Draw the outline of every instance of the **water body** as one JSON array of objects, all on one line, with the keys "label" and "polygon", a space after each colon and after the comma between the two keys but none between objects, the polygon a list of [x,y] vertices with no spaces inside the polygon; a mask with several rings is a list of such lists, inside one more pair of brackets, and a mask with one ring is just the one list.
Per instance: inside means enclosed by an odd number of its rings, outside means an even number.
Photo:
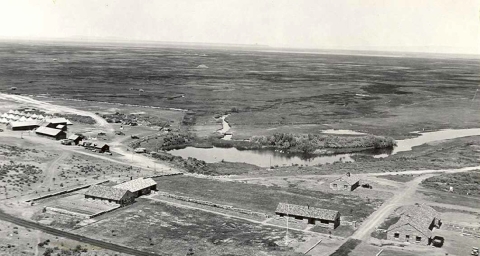
[{"label": "water body", "polygon": [[[252,164],[262,167],[267,167],[277,165],[279,166],[297,164],[302,165],[318,165],[337,162],[353,162],[352,154],[343,154],[323,156],[299,155],[283,153],[271,149],[253,150],[240,150],[233,148],[198,148],[189,147],[182,149],[169,151],[173,155],[180,156],[185,158],[189,157],[193,157],[210,163],[223,161],[234,162],[240,162]],[[392,150],[382,150],[368,151],[355,154],[367,154],[377,158],[383,158],[401,152],[410,151],[413,147],[422,145],[428,143],[457,138],[480,135],[480,127],[473,129],[451,129],[422,133],[418,137],[402,140],[397,140],[397,146]],[[342,134],[355,134],[355,131],[344,130]]]},{"label": "water body", "polygon": [[255,150],[240,150],[233,148],[202,148],[186,147],[188,148],[168,151],[173,155],[180,156],[184,158],[193,157],[209,163],[219,162],[223,160],[229,162],[234,162],[247,163],[263,167],[268,167],[277,165],[280,166],[296,164],[301,165],[315,165],[338,162],[338,161],[347,162],[353,162],[353,160],[349,154],[344,154],[316,157],[283,153],[269,149]]}]

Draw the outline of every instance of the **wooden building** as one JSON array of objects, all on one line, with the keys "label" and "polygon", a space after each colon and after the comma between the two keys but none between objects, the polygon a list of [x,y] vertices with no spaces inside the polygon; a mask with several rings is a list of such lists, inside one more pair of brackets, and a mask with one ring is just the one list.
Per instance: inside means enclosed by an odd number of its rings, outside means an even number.
[{"label": "wooden building", "polygon": [[36,130],[36,134],[58,140],[65,139],[66,139],[66,134],[64,131],[57,129],[46,127],[40,127]]},{"label": "wooden building", "polygon": [[74,141],[72,142],[76,145],[78,145],[82,139],[79,135],[73,134],[69,136],[68,139],[72,141]]},{"label": "wooden building", "polygon": [[95,145],[94,148],[97,149],[98,152],[101,153],[107,152],[111,151],[109,149],[109,145],[105,144],[98,144],[100,145]]},{"label": "wooden building", "polygon": [[[68,120],[64,118],[52,118],[54,119],[49,119],[48,118],[46,127],[52,128],[59,129],[66,131],[67,130],[67,126]],[[62,128],[59,128],[60,127]]]},{"label": "wooden building", "polygon": [[282,203],[279,203],[275,212],[277,216],[293,218],[298,221],[302,221],[306,223],[320,226],[332,229],[334,229],[340,225],[340,214],[338,211],[313,207]]},{"label": "wooden building", "polygon": [[25,121],[21,122],[9,122],[6,127],[14,131],[22,131],[33,130],[39,127],[40,127],[40,123],[37,121]]},{"label": "wooden building", "polygon": [[157,190],[157,184],[153,179],[149,178],[139,178],[137,179],[128,181],[114,186],[116,188],[127,190],[128,190],[133,193],[135,197],[140,197],[138,196],[149,194],[153,190]]},{"label": "wooden building", "polygon": [[99,200],[103,200],[123,205],[126,205],[134,202],[134,197],[133,193],[127,190],[122,189],[113,187],[98,185],[91,185],[85,194],[85,198],[90,199]]},{"label": "wooden building", "polygon": [[357,175],[353,175],[349,172],[346,173],[346,174],[334,180],[330,183],[330,188],[334,190],[352,191],[357,188],[360,184],[360,180]]},{"label": "wooden building", "polygon": [[433,230],[440,227],[442,223],[439,214],[432,208],[426,205],[416,204],[402,207],[396,212],[400,214],[400,218],[398,222],[389,227],[387,231],[387,239],[426,245],[432,244],[431,243],[434,238]]}]

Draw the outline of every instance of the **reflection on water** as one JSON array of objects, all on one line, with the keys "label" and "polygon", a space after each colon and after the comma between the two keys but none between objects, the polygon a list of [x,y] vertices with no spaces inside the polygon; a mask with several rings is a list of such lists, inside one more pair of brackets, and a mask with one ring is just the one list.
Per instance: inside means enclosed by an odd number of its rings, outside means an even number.
[{"label": "reflection on water", "polygon": [[202,148],[186,147],[188,148],[168,151],[173,155],[180,156],[184,158],[191,157],[211,163],[215,162],[219,162],[223,160],[229,162],[240,162],[247,163],[263,167],[268,167],[277,165],[279,166],[296,164],[301,165],[315,165],[338,162],[338,161],[347,162],[353,162],[353,160],[350,156],[350,154],[344,154],[325,156],[318,156],[298,155],[282,153],[270,149],[254,150],[240,150],[233,148]]},{"label": "reflection on water", "polygon": [[[193,157],[210,163],[223,161],[234,162],[240,162],[247,163],[263,167],[290,165],[294,164],[303,165],[318,165],[337,162],[353,162],[352,154],[344,154],[320,156],[282,153],[271,149],[251,150],[240,150],[233,148],[199,148],[187,147],[187,148],[169,151],[173,155],[180,156],[184,158]],[[383,158],[400,152],[409,151],[414,147],[427,143],[449,139],[471,136],[480,135],[480,129],[459,129],[457,130],[450,129],[433,132],[421,133],[419,137],[397,141],[397,146],[393,149],[375,149],[362,151],[354,154],[368,155],[377,158]],[[231,135],[227,135],[225,139],[231,139]]]}]

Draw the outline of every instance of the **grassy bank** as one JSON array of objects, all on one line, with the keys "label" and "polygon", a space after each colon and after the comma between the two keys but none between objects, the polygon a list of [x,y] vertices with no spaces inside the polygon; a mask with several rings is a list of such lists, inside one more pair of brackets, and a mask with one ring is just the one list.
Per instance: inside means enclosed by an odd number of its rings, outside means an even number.
[{"label": "grassy bank", "polygon": [[453,189],[452,193],[457,194],[463,195],[480,196],[480,171],[475,171],[470,172],[464,173],[443,174],[429,178],[423,181],[422,180],[422,185],[427,188],[440,191],[449,191],[450,187],[454,188]]}]

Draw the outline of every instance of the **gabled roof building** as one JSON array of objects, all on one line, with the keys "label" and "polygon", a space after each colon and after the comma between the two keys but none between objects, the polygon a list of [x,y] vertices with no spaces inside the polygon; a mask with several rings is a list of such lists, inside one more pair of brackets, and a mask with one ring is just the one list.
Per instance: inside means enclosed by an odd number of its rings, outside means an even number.
[{"label": "gabled roof building", "polygon": [[57,129],[46,127],[40,127],[36,130],[36,134],[39,135],[55,139],[57,140],[66,139],[66,134],[64,131]]},{"label": "gabled roof building", "polygon": [[149,178],[144,178],[142,177],[137,179],[128,181],[114,186],[116,188],[128,190],[134,194],[136,198],[137,197],[148,194],[153,190],[157,190],[157,184],[153,179]]},{"label": "gabled roof building", "polygon": [[329,228],[334,229],[340,225],[340,214],[338,211],[307,206],[296,205],[294,204],[279,203],[275,212],[277,216],[285,217],[289,217],[306,223],[325,227]]},{"label": "gabled roof building", "polygon": [[107,201],[112,202],[123,205],[129,204],[134,201],[134,195],[130,191],[118,188],[100,185],[91,185],[85,194],[85,198],[90,199],[106,200]]},{"label": "gabled roof building", "polygon": [[441,225],[441,220],[439,214],[432,208],[426,205],[417,204],[413,205],[405,206],[396,211],[400,214],[400,218],[398,222],[389,227],[387,231],[387,239],[392,240],[396,240],[404,242],[408,242],[429,245],[432,241],[434,237],[433,232],[435,228],[439,228]]},{"label": "gabled roof building", "polygon": [[26,121],[22,122],[14,121],[8,123],[7,128],[8,128],[15,131],[20,131],[33,130],[39,127],[40,127],[40,123],[37,121]]},{"label": "gabled roof building", "polygon": [[353,175],[349,172],[346,173],[346,174],[334,180],[330,183],[330,188],[334,190],[352,191],[357,188],[360,184],[360,180],[358,176],[357,175]]}]

